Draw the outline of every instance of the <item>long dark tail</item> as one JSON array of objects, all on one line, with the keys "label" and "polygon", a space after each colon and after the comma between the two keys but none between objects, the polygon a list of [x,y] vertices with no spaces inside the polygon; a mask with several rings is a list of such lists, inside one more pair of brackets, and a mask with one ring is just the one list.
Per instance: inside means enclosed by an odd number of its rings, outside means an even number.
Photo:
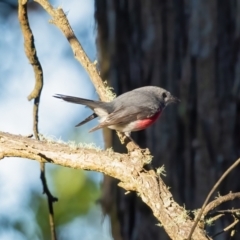
[{"label": "long dark tail", "polygon": [[75,127],[78,127],[88,122],[97,117],[98,117],[97,114],[94,113],[88,117],[84,120],[77,124]]},{"label": "long dark tail", "polygon": [[102,107],[104,103],[99,101],[97,101],[81,98],[70,96],[59,94],[54,95],[53,97],[61,99],[65,101],[77,104],[85,105],[90,108],[92,109],[100,107]]}]

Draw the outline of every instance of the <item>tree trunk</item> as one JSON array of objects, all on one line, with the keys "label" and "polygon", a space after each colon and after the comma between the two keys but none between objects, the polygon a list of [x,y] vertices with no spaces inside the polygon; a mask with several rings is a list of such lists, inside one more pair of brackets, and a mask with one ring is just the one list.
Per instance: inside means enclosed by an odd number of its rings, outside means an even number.
[{"label": "tree trunk", "polygon": [[[162,86],[181,99],[181,104],[167,108],[159,121],[145,131],[134,133],[133,137],[142,148],[149,148],[154,157],[153,164],[156,168],[165,164],[167,175],[165,182],[170,187],[175,200],[190,210],[200,208],[209,191],[222,174],[240,155],[240,61],[239,57],[240,17],[240,2],[232,0],[194,0],[190,1],[176,0],[123,0],[119,1],[107,0],[96,1],[96,19],[98,27],[98,37],[99,65],[102,77],[108,80],[118,94],[146,85]],[[134,193],[125,195],[123,190],[116,186],[116,181],[106,176],[103,185],[104,192],[103,199],[103,208],[111,216],[114,239],[135,240],[169,239],[161,228],[156,225],[157,223],[151,212]],[[239,174],[237,169],[222,184],[219,190],[221,195],[232,192],[240,191],[240,181],[236,181]],[[107,146],[113,144],[115,150],[120,151],[124,149],[120,144],[114,132],[108,132]],[[214,234],[231,223],[232,219],[224,219],[209,230]],[[225,208],[240,207],[233,203],[229,203]],[[222,234],[222,239],[228,239],[229,233]],[[240,231],[235,234],[234,239],[240,239]]]}]

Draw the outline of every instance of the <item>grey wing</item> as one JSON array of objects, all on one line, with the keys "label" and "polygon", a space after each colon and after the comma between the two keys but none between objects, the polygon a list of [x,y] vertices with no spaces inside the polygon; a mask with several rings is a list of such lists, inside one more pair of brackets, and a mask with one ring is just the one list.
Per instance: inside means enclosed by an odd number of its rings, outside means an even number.
[{"label": "grey wing", "polygon": [[108,115],[106,119],[98,125],[90,130],[89,132],[92,132],[101,128],[110,126],[115,125],[121,124],[123,125],[128,123],[134,121],[142,119],[149,118],[155,114],[153,113],[155,113],[153,109],[146,107],[134,107],[133,106],[129,107],[121,108],[115,111]]}]

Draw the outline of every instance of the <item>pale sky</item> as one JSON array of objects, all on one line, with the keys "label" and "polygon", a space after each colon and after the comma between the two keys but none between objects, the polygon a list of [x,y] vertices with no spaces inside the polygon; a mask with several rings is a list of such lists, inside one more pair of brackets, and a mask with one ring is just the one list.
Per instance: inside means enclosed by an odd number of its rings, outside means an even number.
[{"label": "pale sky", "polygon": [[[42,65],[44,73],[44,86],[41,98],[39,118],[39,129],[42,134],[67,141],[74,137],[71,133],[76,132],[81,140],[83,135],[85,142],[95,142],[98,146],[103,147],[103,140],[101,130],[91,134],[87,132],[95,123],[90,123],[81,128],[73,128],[76,124],[85,118],[90,111],[82,106],[67,103],[52,97],[56,93],[79,96],[86,98],[97,99],[97,95],[85,71],[74,58],[70,46],[61,32],[53,25],[48,23],[50,16],[43,11],[30,12],[30,24],[34,34],[38,57]],[[28,101],[27,97],[34,85],[34,76],[32,68],[24,54],[23,42],[16,11],[12,14],[7,16],[0,12],[0,26],[3,30],[0,36],[0,109],[1,113],[0,124],[0,131],[26,135],[32,133],[32,111],[33,103]],[[9,158],[0,161],[0,218],[5,215],[9,215],[13,218],[23,217],[30,223],[34,213],[26,205],[29,191],[33,188],[41,193],[42,187],[39,178],[39,164],[35,161]],[[96,27],[94,19],[94,0],[73,0],[71,1],[54,1],[54,7],[61,6],[66,13],[75,33],[92,61],[97,58],[95,41],[96,33]],[[88,218],[79,217],[71,224],[65,227],[63,233],[71,239],[79,239],[79,232],[87,234],[85,240],[95,240],[97,235],[100,240],[111,240],[108,217],[102,225],[102,216],[98,206],[90,212],[89,216],[95,215],[95,224],[89,223]],[[11,232],[6,229],[6,231],[0,231],[0,240],[17,239],[21,240],[26,238],[15,232]],[[94,180],[101,181],[103,175],[90,173]],[[29,224],[29,231],[34,231]]]}]

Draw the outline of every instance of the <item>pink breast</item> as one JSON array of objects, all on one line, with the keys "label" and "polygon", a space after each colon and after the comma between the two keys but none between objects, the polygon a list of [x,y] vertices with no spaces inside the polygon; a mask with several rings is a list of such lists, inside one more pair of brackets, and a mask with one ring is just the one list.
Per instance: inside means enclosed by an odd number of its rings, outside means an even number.
[{"label": "pink breast", "polygon": [[161,113],[161,111],[158,112],[151,117],[146,119],[140,120],[137,121],[136,129],[135,131],[141,130],[146,128],[153,124],[159,117]]}]

